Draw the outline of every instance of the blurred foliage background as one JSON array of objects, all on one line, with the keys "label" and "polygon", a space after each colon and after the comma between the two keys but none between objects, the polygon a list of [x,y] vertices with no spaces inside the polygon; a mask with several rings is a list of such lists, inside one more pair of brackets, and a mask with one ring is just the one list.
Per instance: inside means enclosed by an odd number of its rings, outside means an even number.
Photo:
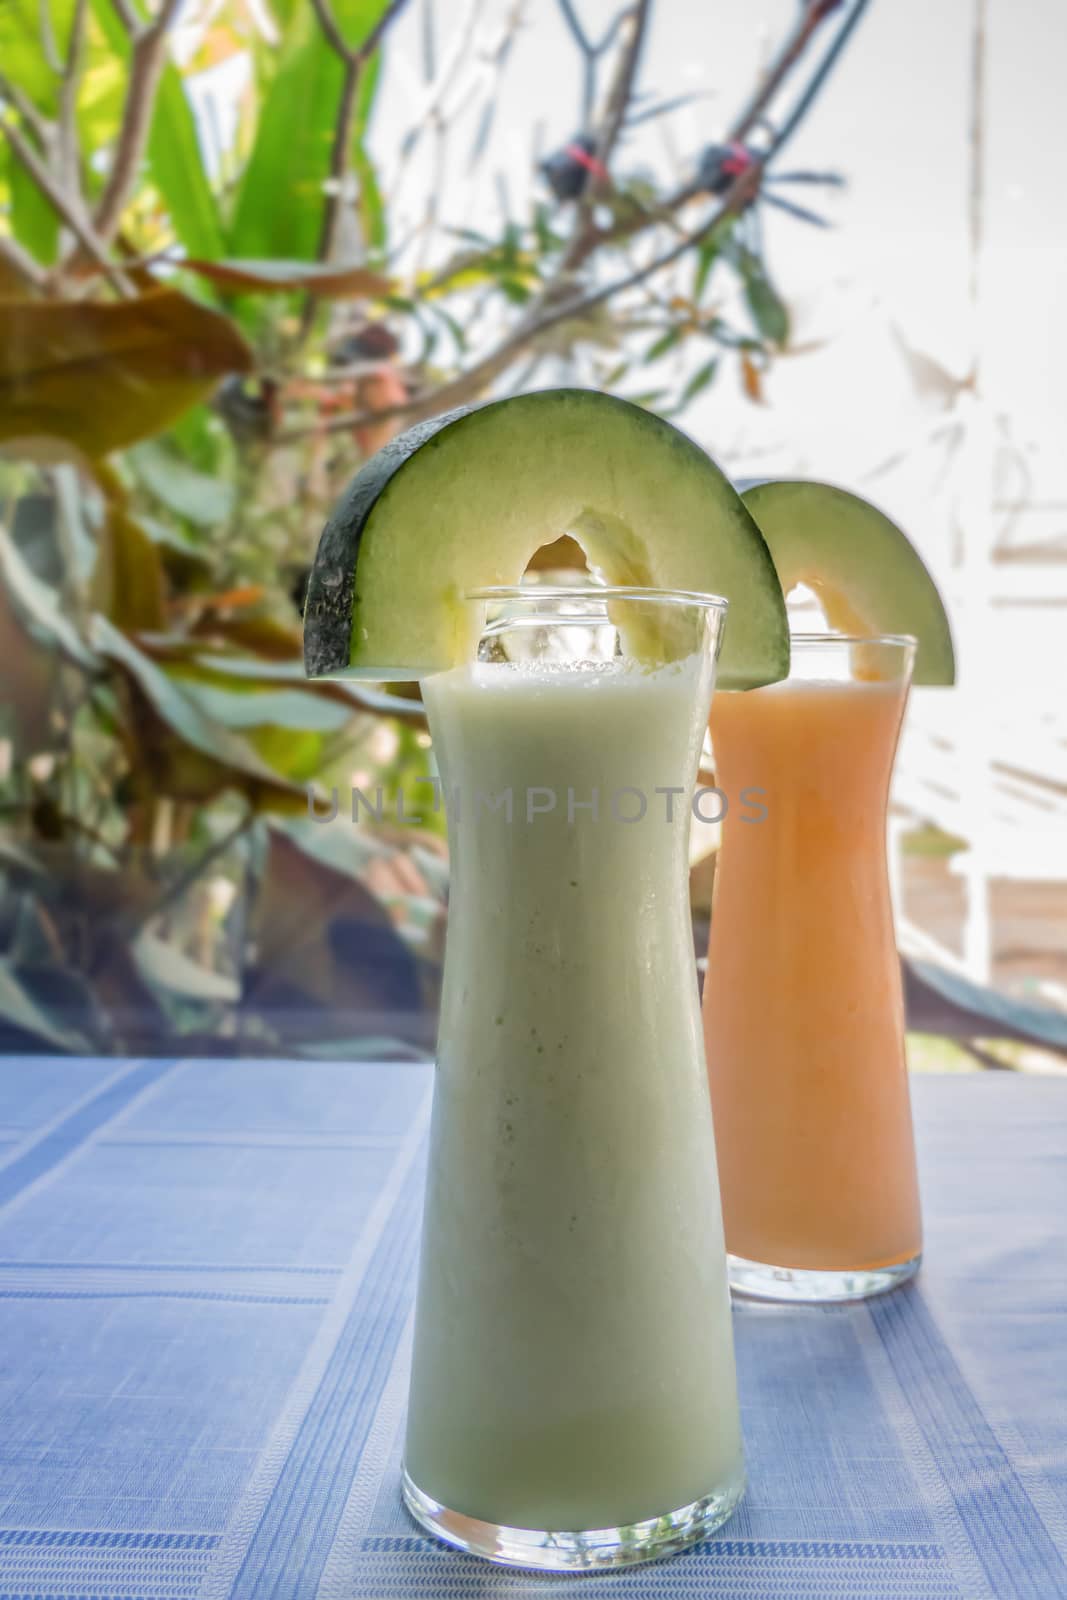
[{"label": "blurred foliage background", "polygon": [[[673,417],[727,371],[756,402],[767,365],[789,349],[789,314],[764,260],[760,221],[765,204],[822,226],[806,196],[837,174],[785,171],[780,157],[847,43],[867,0],[809,0],[715,138],[658,176],[631,164],[629,132],[693,99],[641,81],[641,50],[654,23],[652,0],[624,5],[595,38],[570,0],[510,5],[485,30],[480,3],[421,5],[422,62],[393,75],[388,38],[404,0],[109,0],[0,0],[0,922],[0,1048],[113,1052],[405,1052],[431,1044],[448,875],[441,819],[427,804],[432,752],[413,689],[304,679],[299,619],[306,572],[328,506],[360,462],[408,422],[455,404],[563,378],[606,387]],[[550,14],[581,68],[573,138],[557,151],[531,151],[532,203],[458,226],[432,177],[462,108],[467,170],[491,163],[506,111],[500,88],[529,26]],[[406,130],[383,175],[368,146],[375,108],[386,95],[404,95]],[[430,173],[424,215],[401,233],[393,201],[407,171]],[[229,62],[241,66],[225,127],[196,85]],[[334,788],[367,796],[358,823],[313,821]]]}]

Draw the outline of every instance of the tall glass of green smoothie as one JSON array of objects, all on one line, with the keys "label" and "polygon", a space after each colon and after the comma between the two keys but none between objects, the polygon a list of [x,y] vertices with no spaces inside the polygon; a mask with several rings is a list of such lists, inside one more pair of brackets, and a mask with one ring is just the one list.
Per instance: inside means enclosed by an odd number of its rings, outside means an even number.
[{"label": "tall glass of green smoothie", "polygon": [[726,604],[711,596],[660,590],[521,587],[474,592],[466,599],[477,658],[428,677],[422,685],[449,818],[452,882],[403,1488],[415,1519],[444,1541],[501,1563],[554,1570],[614,1566],[665,1554],[703,1536],[728,1518],[743,1493],[743,1469],[723,1237],[689,912],[687,850],[691,804]]}]

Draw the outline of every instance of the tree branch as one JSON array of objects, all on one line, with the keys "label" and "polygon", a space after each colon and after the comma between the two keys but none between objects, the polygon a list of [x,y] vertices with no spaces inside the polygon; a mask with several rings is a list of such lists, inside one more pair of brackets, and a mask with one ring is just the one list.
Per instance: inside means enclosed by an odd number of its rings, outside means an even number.
[{"label": "tree branch", "polygon": [[392,0],[390,4],[356,53],[358,58],[365,63],[378,47],[386,32],[407,4],[407,0]]},{"label": "tree branch", "polygon": [[19,130],[4,122],[0,127],[14,155],[62,222],[70,231],[81,246],[100,268],[120,294],[129,295],[129,289],[117,268],[109,261],[101,240],[86,219],[79,206],[68,197],[54,180],[41,158]]},{"label": "tree branch", "polygon": [[[516,328],[495,347],[467,370],[429,392],[387,409],[338,415],[310,427],[297,427],[281,433],[275,442],[283,445],[313,434],[342,432],[395,418],[415,422],[475,398],[546,332],[562,323],[583,318],[600,305],[639,286],[674,265],[690,251],[706,242],[722,224],[746,210],[758,192],[765,168],[796,131],[816,99],[870,1],[856,0],[817,70],[770,144],[733,182],[730,188],[696,229],[685,232],[670,248],[652,257],[645,264],[588,292],[563,298],[560,292],[566,281],[555,277]],[[636,232],[661,218],[651,212],[629,232]],[[821,0],[809,0],[809,9],[819,8],[821,14],[826,10]],[[753,96],[739,119],[752,114]],[[593,249],[608,236],[598,232]]]},{"label": "tree branch", "polygon": [[781,84],[804,52],[813,35],[828,12],[819,0],[806,0],[796,23],[784,41],[763,78],[733,121],[728,134],[728,142],[743,141],[758,124]]},{"label": "tree branch", "polygon": [[43,147],[47,147],[53,135],[53,125],[39,110],[21,86],[0,72],[0,99],[6,100],[37,138]]},{"label": "tree branch", "polygon": [[[634,90],[639,60],[651,13],[651,0],[638,0],[631,13],[630,36],[620,53],[615,74],[608,92],[602,124],[598,132],[596,158],[606,170],[621,131]],[[605,185],[603,179],[595,179],[589,187],[592,192],[600,193]]]},{"label": "tree branch", "polygon": [[473,400],[543,334],[559,324],[581,318],[603,303],[642,283],[674,263],[696,245],[704,241],[725,218],[743,209],[754,186],[758,186],[757,168],[751,168],[735,180],[734,185],[711,216],[698,229],[686,234],[668,251],[625,276],[586,294],[560,301],[541,310],[535,319],[526,319],[493,350],[455,378],[422,395],[383,410],[339,414],[315,425],[287,430],[276,439],[277,444],[291,443],[307,436],[349,431],[378,422],[402,418],[413,423]]},{"label": "tree branch", "polygon": [[128,34],[132,36],[137,33],[141,25],[137,16],[127,0],[111,0],[112,6]]},{"label": "tree branch", "polygon": [[[619,54],[596,139],[595,159],[600,170],[592,175],[581,196],[570,242],[560,264],[557,279],[565,279],[590,254],[590,241],[599,231],[593,221],[595,206],[611,182],[607,175],[607,166],[619,136],[634,89],[638,62],[651,10],[651,0],[639,0],[626,15],[630,22],[630,35]],[[586,57],[587,67],[597,59],[594,53]]]},{"label": "tree branch", "polygon": [[[726,134],[727,143],[742,142],[762,118],[778,90],[805,53],[818,27],[830,14],[824,0],[806,0],[801,17],[783,44],[763,81],[732,121]],[[665,213],[675,213],[703,192],[698,180],[692,179],[679,186],[657,209],[619,220],[608,230],[588,230],[573,246],[569,263],[571,272],[580,266],[603,244],[616,243],[635,236],[663,219]],[[849,32],[868,1],[860,0],[844,26]]]},{"label": "tree branch", "polygon": [[61,187],[68,193],[80,194],[76,111],[78,90],[83,66],[87,12],[87,0],[75,0],[67,53],[60,89],[57,138],[55,162]]},{"label": "tree branch", "polygon": [[409,130],[401,142],[398,159],[383,183],[383,190],[390,195],[393,206],[397,206],[401,184],[426,127],[433,126],[458,73],[469,56],[474,34],[487,0],[466,0],[466,4],[435,80],[428,85],[422,101],[411,109]]},{"label": "tree branch", "polygon": [[344,62],[351,61],[351,52],[336,22],[327,0],[312,0],[313,8],[319,25],[330,47]]},{"label": "tree branch", "polygon": [[360,84],[364,67],[381,42],[384,34],[407,4],[407,0],[392,0],[366,38],[357,48],[348,46],[332,13],[328,0],[312,0],[316,17],[329,45],[343,62],[344,74],[331,151],[330,190],[327,195],[319,251],[319,261],[332,261],[335,252],[340,218],[345,201],[345,187],[349,172],[352,136]]},{"label": "tree branch", "polygon": [[557,0],[558,7],[570,32],[580,52],[586,57],[596,53],[590,40],[586,34],[571,0]]},{"label": "tree branch", "polygon": [[50,68],[57,76],[62,74],[63,64],[60,58],[56,40],[49,0],[38,0],[39,34],[42,50]]},{"label": "tree branch", "polygon": [[0,264],[28,287],[36,291],[42,291],[46,285],[46,272],[34,259],[15,239],[0,234]]},{"label": "tree branch", "polygon": [[[761,166],[766,166],[771,159],[778,155],[795,133],[812,106],[868,6],[870,0],[854,0],[853,7],[806,88],[773,139],[770,147],[761,160]],[[818,5],[820,0],[810,0],[811,5]]]},{"label": "tree branch", "polygon": [[132,62],[118,143],[109,175],[94,218],[94,226],[100,241],[107,247],[115,235],[136,180],[150,129],[156,89],[165,61],[166,35],[182,0],[162,0],[158,15],[150,25],[138,25],[127,3],[115,7],[132,36]]}]

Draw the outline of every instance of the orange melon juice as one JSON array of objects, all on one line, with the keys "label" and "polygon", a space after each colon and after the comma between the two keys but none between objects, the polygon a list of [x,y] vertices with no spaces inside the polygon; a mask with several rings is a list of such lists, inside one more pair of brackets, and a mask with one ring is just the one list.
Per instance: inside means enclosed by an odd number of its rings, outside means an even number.
[{"label": "orange melon juice", "polygon": [[[704,1004],[704,1021],[728,1251],[742,1262],[815,1274],[846,1274],[838,1284],[813,1278],[811,1297],[792,1286],[791,1298],[829,1298],[891,1287],[901,1263],[914,1270],[921,1248],[921,1225],[904,1048],[902,991],[886,864],[885,833],[889,781],[907,693],[912,651],[908,640],[849,642],[829,635],[794,640],[794,674],[787,682],[750,692],[718,692],[710,725],[719,786],[728,794],[759,786],[767,815],[756,824],[748,811],[726,816],[717,873]],[[735,1286],[761,1293],[757,1275],[730,1274]]]}]

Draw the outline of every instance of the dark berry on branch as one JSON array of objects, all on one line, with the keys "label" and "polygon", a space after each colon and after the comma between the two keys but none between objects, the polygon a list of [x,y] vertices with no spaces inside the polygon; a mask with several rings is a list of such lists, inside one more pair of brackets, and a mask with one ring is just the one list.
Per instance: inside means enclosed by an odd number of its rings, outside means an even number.
[{"label": "dark berry on branch", "polygon": [[570,142],[541,163],[541,170],[555,198],[561,202],[576,200],[581,196],[591,175],[603,178],[607,176],[604,167],[596,158],[596,141],[591,135],[583,133],[575,136]]},{"label": "dark berry on branch", "polygon": [[385,360],[397,354],[400,348],[398,338],[384,322],[367,322],[360,327],[349,331],[336,343],[331,352],[331,363],[335,365],[348,365],[370,360]]},{"label": "dark berry on branch", "polygon": [[279,419],[277,384],[273,379],[263,378],[255,385],[235,376],[225,378],[216,393],[215,405],[236,437],[252,440],[269,437]]},{"label": "dark berry on branch", "polygon": [[702,187],[713,195],[720,196],[727,193],[736,179],[753,165],[756,159],[754,153],[746,146],[736,141],[726,145],[709,145],[703,152],[698,162],[697,178]]}]

